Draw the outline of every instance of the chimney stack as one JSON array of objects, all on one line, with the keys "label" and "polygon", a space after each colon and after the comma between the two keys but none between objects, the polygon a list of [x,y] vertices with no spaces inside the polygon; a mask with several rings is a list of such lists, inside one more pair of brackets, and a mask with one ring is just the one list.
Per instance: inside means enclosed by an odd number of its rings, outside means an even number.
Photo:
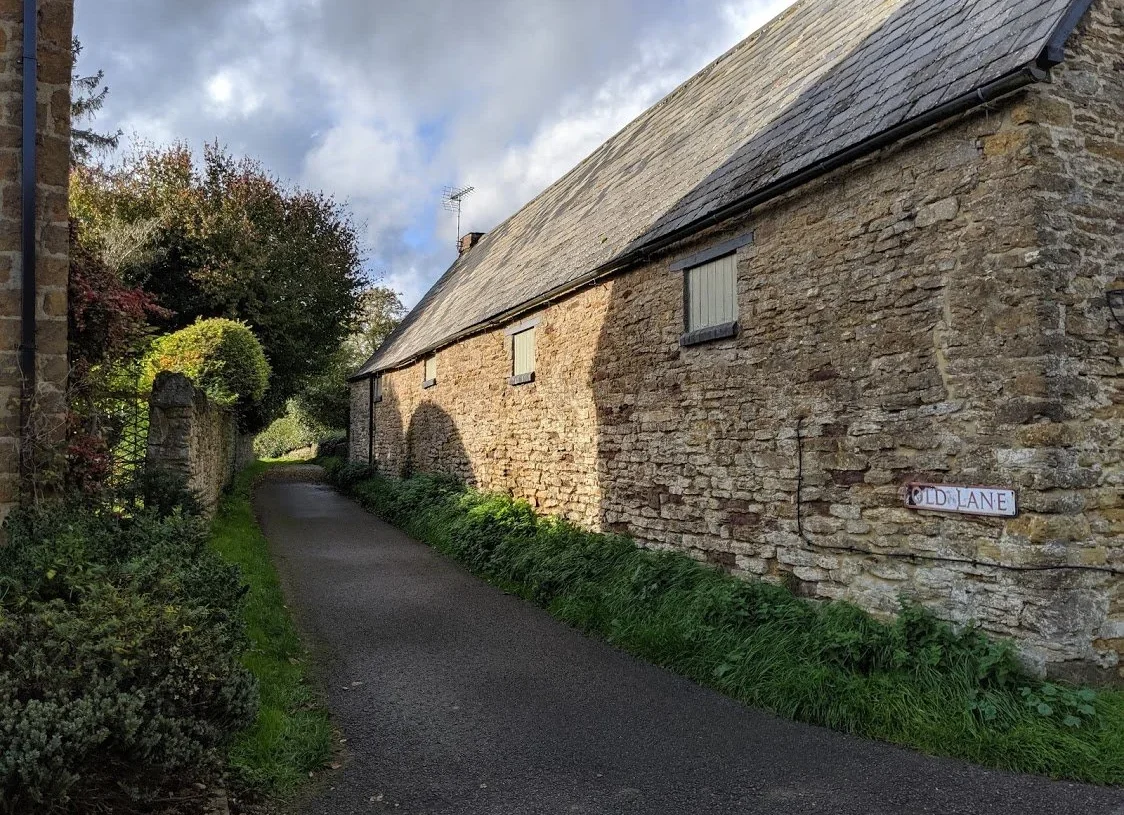
[{"label": "chimney stack", "polygon": [[473,248],[483,238],[485,233],[479,232],[469,232],[460,238],[459,247],[459,254],[463,255]]}]

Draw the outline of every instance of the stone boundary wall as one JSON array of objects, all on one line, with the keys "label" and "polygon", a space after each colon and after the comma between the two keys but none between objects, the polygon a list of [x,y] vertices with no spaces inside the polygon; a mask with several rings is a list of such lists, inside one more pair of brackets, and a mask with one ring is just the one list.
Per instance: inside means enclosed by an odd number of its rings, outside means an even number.
[{"label": "stone boundary wall", "polygon": [[[1054,675],[1098,681],[1124,680],[1124,403],[1120,364],[1124,335],[1108,314],[1105,290],[1124,286],[1121,258],[1124,80],[1115,66],[1124,50],[1124,16],[1115,0],[1096,0],[1052,79],[832,174],[629,273],[585,289],[540,311],[537,331],[536,378],[532,384],[509,386],[510,345],[501,327],[438,351],[436,386],[423,390],[421,364],[386,373],[374,419],[374,455],[384,472],[450,472],[483,489],[507,492],[591,528],[628,534],[645,546],[677,549],[729,571],[787,583],[807,597],[845,599],[886,617],[908,596],[955,623],[976,622],[993,635],[1016,638],[1030,668]],[[682,278],[669,267],[680,258],[751,230],[755,241],[738,251],[740,332],[736,337],[683,349]],[[1013,520],[907,510],[901,488],[912,481],[1007,487],[1016,490],[1022,512]],[[352,459],[367,461],[367,384],[353,385]]]},{"label": "stone boundary wall", "polygon": [[238,434],[236,419],[232,411],[216,405],[183,374],[163,372],[157,375],[150,400],[150,417],[147,460],[150,468],[181,474],[210,514],[215,511],[222,493],[237,471],[253,460],[252,438]]},{"label": "stone boundary wall", "polygon": [[[65,391],[67,372],[68,180],[69,167],[71,43],[73,0],[39,0],[37,216],[37,277],[38,308],[36,390],[33,416],[24,425],[33,442],[32,466],[58,467],[54,460],[63,445],[65,428]],[[23,17],[21,0],[0,0],[0,521],[14,504],[20,494],[21,380],[18,356],[21,329],[22,271],[22,211]]]}]

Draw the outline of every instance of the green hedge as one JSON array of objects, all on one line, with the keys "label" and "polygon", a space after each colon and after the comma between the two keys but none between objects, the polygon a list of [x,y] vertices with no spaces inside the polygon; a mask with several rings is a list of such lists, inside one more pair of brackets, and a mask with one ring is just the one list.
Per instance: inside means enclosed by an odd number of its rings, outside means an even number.
[{"label": "green hedge", "polygon": [[993,642],[971,627],[957,632],[917,606],[906,605],[893,623],[881,623],[850,604],[810,602],[772,584],[736,578],[678,554],[641,550],[626,538],[589,533],[561,520],[536,516],[528,506],[504,496],[479,494],[448,478],[421,476],[401,481],[378,476],[366,468],[328,460],[329,478],[381,517],[462,562],[478,574],[547,608],[556,617],[644,658],[716,688],[743,702],[790,718],[1000,768],[1110,784],[1124,784],[1124,695],[1038,681],[1022,673],[1009,644]]},{"label": "green hedge", "polygon": [[232,736],[252,722],[257,702],[256,684],[240,660],[247,643],[242,613],[244,587],[237,568],[225,563],[209,549],[206,522],[179,510],[169,514],[145,513],[129,518],[58,506],[46,512],[19,514],[8,522],[8,544],[0,548],[0,813],[131,812],[219,774]]},{"label": "green hedge", "polygon": [[184,374],[218,404],[245,409],[263,400],[268,387],[270,367],[260,343],[245,323],[221,318],[200,320],[188,327],[155,340],[146,362],[146,381],[150,385],[159,371],[170,371]]},{"label": "green hedge", "polygon": [[286,406],[286,413],[275,420],[254,438],[254,451],[259,457],[265,459],[276,459],[296,450],[308,447],[314,444],[335,441],[346,437],[346,432],[323,427],[302,410],[297,400],[290,400]]},{"label": "green hedge", "polygon": [[318,435],[313,429],[306,427],[296,415],[288,414],[275,420],[254,438],[254,451],[260,457],[266,459],[277,459],[293,451],[310,446],[318,440]]}]

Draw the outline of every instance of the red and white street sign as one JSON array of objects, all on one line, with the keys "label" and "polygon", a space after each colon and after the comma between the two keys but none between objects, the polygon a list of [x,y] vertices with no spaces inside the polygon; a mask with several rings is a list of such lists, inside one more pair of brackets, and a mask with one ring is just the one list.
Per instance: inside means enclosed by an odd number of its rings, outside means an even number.
[{"label": "red and white street sign", "polygon": [[906,485],[903,492],[905,505],[912,509],[998,517],[1014,517],[1018,515],[1016,495],[1013,490],[992,487],[943,485],[933,484],[914,483]]}]

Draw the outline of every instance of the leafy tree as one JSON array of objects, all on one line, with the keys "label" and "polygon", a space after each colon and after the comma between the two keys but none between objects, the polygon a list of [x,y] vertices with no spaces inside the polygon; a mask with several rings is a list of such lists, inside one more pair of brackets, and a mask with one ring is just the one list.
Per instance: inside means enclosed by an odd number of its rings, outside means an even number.
[{"label": "leafy tree", "polygon": [[406,312],[399,293],[387,287],[375,286],[365,289],[361,296],[360,315],[356,331],[351,335],[348,342],[349,362],[357,367],[370,358],[389,335],[400,323]]},{"label": "leafy tree", "polygon": [[159,325],[166,330],[181,329],[200,318],[223,317],[247,322],[262,344],[273,371],[269,393],[248,426],[264,427],[332,358],[351,333],[360,308],[362,255],[356,230],[345,207],[321,193],[285,186],[250,158],[237,159],[217,144],[207,145],[198,164],[191,150],[183,144],[164,149],[146,148],[132,154],[113,170],[81,168],[72,175],[72,208],[78,219],[107,245],[115,245],[114,262],[125,281],[153,293],[159,305],[174,314]]},{"label": "leafy tree", "polygon": [[71,111],[72,121],[71,144],[71,164],[84,164],[89,162],[94,156],[117,148],[122,134],[120,130],[109,135],[81,125],[93,119],[103,106],[109,91],[108,87],[102,87],[105,72],[99,69],[95,74],[84,76],[77,72],[78,59],[83,49],[78,37],[72,40],[72,64],[74,68],[71,80]]},{"label": "leafy tree", "polygon": [[310,379],[296,399],[301,412],[321,427],[339,430],[346,429],[349,422],[350,397],[347,380],[377,349],[400,322],[405,313],[405,309],[397,292],[387,287],[376,286],[366,289],[361,296],[361,312],[351,336],[327,361],[322,371]]},{"label": "leafy tree", "polygon": [[97,366],[114,363],[140,349],[149,334],[149,319],[166,318],[171,316],[158,307],[152,295],[138,288],[125,285],[110,266],[105,263],[97,247],[82,238],[77,223],[72,221],[70,232],[68,295],[68,352],[73,375],[84,376]]}]

